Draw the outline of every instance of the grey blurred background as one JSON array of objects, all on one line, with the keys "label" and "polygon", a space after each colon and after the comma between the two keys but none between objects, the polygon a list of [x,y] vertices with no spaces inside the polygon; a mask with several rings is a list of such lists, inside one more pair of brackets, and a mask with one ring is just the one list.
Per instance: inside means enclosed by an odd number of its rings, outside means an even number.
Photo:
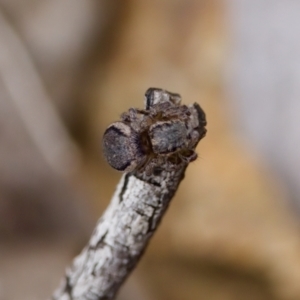
[{"label": "grey blurred background", "polygon": [[272,299],[293,300],[300,299],[300,186],[300,146],[299,119],[300,43],[300,2],[289,0],[161,0],[147,1],[79,0],[0,0],[0,300],[31,300],[48,298],[59,282],[65,268],[86,243],[95,223],[108,203],[120,176],[104,162],[100,149],[102,134],[108,124],[130,107],[142,107],[145,90],[151,86],[164,88],[181,94],[185,103],[199,102],[207,113],[208,134],[198,147],[199,159],[189,167],[186,177],[160,227],[139,265],[122,288],[117,300],[180,300],[208,299],[225,300]]},{"label": "grey blurred background", "polygon": [[299,21],[300,1],[261,1],[257,0],[251,1],[237,1],[233,0],[228,2],[228,12],[227,16],[230,32],[230,57],[226,70],[229,75],[226,88],[230,95],[236,111],[237,120],[236,126],[239,127],[240,134],[244,135],[258,150],[284,180],[289,189],[291,198],[295,202],[293,206],[299,211],[300,177],[300,158],[298,154],[300,148],[299,119],[300,103],[299,99],[300,93],[300,45],[299,40],[300,28]]}]

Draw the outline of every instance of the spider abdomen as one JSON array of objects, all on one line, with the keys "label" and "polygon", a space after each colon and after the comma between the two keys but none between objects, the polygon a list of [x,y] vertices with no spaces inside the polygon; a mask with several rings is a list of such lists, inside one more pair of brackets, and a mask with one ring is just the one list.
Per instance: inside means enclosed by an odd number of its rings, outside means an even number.
[{"label": "spider abdomen", "polygon": [[103,149],[104,155],[111,166],[117,170],[122,171],[132,171],[146,159],[145,153],[141,144],[140,137],[131,127],[126,124],[122,122],[115,122],[109,126],[106,130],[104,134],[103,143]]}]

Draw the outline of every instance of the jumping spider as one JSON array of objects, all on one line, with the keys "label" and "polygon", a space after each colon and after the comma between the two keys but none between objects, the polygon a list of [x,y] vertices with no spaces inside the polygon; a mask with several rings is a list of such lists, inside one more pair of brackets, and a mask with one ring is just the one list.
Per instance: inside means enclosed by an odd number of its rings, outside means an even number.
[{"label": "jumping spider", "polygon": [[162,165],[169,169],[182,162],[190,162],[196,159],[195,148],[201,138],[205,137],[206,131],[205,127],[206,123],[205,114],[199,105],[195,103],[189,106],[184,105],[180,105],[181,99],[181,95],[156,88],[149,88],[145,94],[145,109],[141,110],[132,108],[127,112],[122,114],[121,120],[110,125],[106,130],[103,137],[103,149],[105,157],[109,164],[114,168],[120,171],[130,172],[136,170],[144,171],[148,174],[159,173]]}]

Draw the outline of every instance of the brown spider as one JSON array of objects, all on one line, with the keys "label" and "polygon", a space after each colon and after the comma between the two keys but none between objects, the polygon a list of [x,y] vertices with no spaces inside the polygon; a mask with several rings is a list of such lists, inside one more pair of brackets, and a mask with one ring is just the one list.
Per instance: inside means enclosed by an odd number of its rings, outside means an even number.
[{"label": "brown spider", "polygon": [[164,164],[171,168],[175,165],[183,161],[190,162],[197,158],[195,148],[201,138],[203,138],[206,132],[205,126],[206,122],[205,114],[197,103],[189,106],[184,105],[180,105],[181,99],[180,95],[156,88],[150,88],[146,91],[145,98],[145,110],[131,108],[128,112],[122,114],[121,121],[111,124],[106,130],[103,137],[103,149],[107,162],[114,168],[121,171],[130,172],[137,169],[146,171],[146,173],[159,172],[160,170],[159,166]]}]

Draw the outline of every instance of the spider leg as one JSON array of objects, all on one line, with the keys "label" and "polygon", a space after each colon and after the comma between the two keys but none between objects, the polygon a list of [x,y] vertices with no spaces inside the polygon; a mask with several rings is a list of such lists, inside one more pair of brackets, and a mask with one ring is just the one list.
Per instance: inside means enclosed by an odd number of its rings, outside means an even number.
[{"label": "spider leg", "polygon": [[191,151],[187,151],[180,153],[178,153],[178,155],[182,160],[187,162],[191,162],[196,160],[198,156],[196,152],[193,150],[189,150]]}]

